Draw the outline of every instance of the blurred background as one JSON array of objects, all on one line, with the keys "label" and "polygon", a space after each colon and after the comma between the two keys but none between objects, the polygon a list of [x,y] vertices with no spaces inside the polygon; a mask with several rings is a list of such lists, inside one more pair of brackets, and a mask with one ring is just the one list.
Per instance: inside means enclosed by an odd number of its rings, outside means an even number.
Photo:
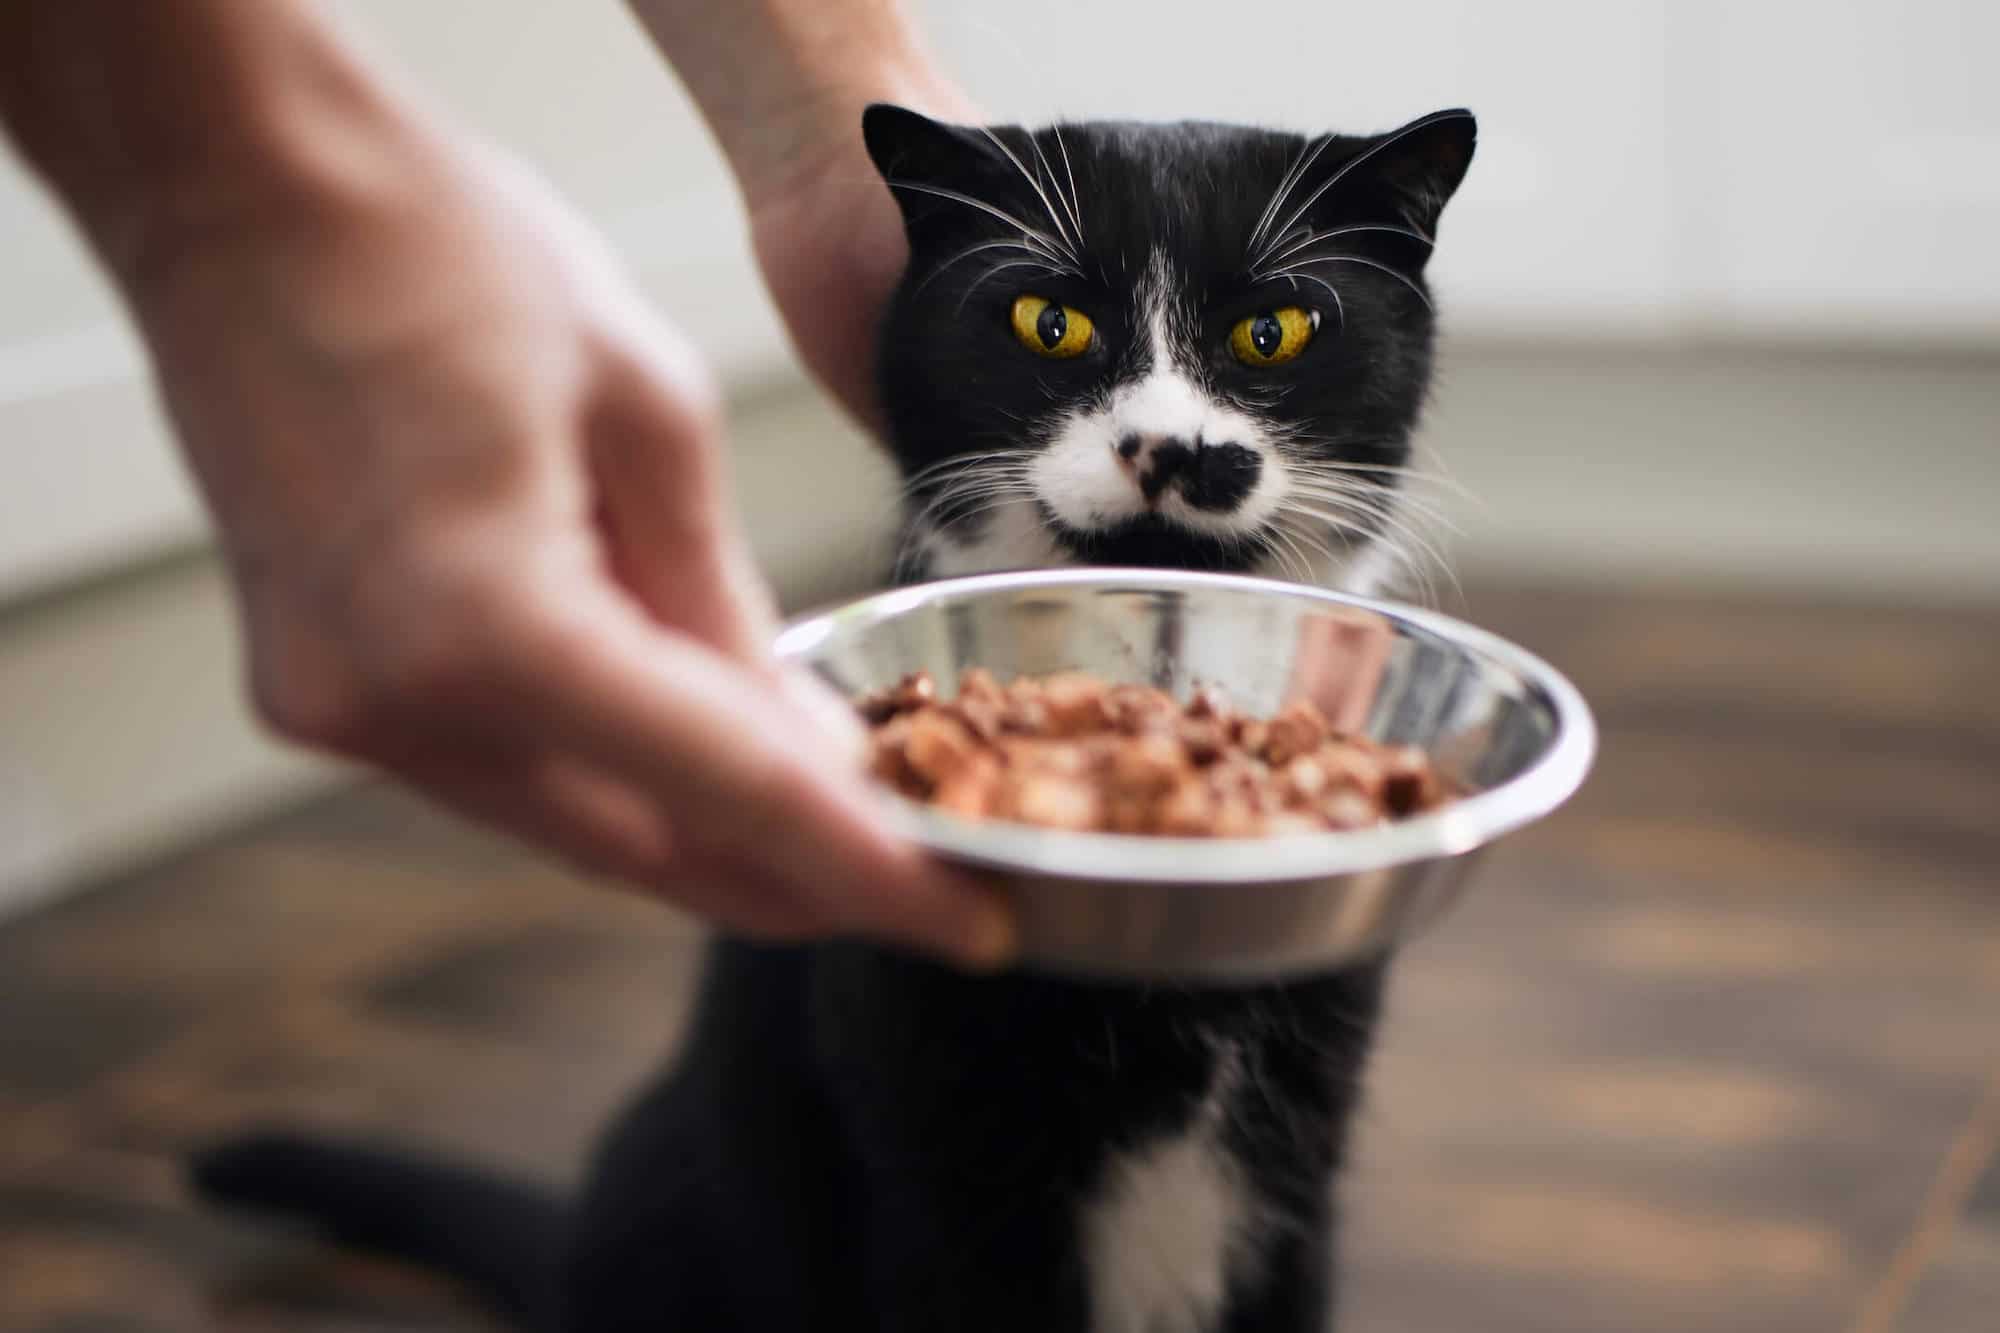
[{"label": "blurred background", "polygon": [[[2000,901],[2000,702],[2000,105],[1985,67],[2000,47],[2000,8],[1955,0],[1332,5],[1286,1],[1190,12],[1125,0],[924,5],[942,56],[999,119],[1212,117],[1359,133],[1459,104],[1480,114],[1481,147],[1432,267],[1447,336],[1424,444],[1454,480],[1441,606],[1520,639],[1576,675],[1606,724],[1602,771],[1572,811],[1500,851],[1476,899],[1404,960],[1356,1178],[1349,1249],[1356,1328],[1974,1330],[2000,1302]],[[168,1167],[183,1138],[263,1109],[378,1125],[563,1171],[590,1124],[671,1033],[691,937],[681,922],[569,886],[559,872],[258,735],[243,708],[228,601],[131,335],[63,222],[22,171],[0,163],[0,1327],[81,1327],[151,1281],[146,1327],[179,1327],[324,1297],[313,1327],[346,1327],[334,1289],[365,1288],[355,1325],[477,1326],[477,1317],[381,1274],[328,1268],[187,1212]],[[606,231],[662,308],[704,346],[730,389],[739,487],[766,567],[793,608],[867,587],[881,567],[893,491],[886,466],[801,378],[750,262],[731,185],[687,102],[621,7],[504,0],[353,1],[345,7],[465,118],[531,159]]]}]

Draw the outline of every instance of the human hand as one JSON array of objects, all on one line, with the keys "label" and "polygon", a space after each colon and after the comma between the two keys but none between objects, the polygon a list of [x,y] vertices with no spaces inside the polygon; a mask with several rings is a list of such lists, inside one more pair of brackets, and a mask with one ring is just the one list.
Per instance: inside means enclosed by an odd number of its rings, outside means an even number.
[{"label": "human hand", "polygon": [[858,778],[858,731],[844,709],[771,660],[772,609],[726,495],[716,392],[685,341],[645,311],[589,232],[514,163],[433,132],[341,144],[301,196],[233,221],[140,238],[113,263],[154,355],[161,387],[211,508],[240,598],[253,694],[264,717],[283,735],[386,770],[448,804],[743,932],[778,938],[865,931],[981,966],[1000,962],[1011,948],[1010,920],[998,901],[888,833]]}]

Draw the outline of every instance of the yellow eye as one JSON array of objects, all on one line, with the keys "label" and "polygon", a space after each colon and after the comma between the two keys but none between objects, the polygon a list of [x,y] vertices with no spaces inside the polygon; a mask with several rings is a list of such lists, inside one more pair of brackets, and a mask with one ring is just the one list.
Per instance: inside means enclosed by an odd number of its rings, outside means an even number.
[{"label": "yellow eye", "polygon": [[1012,305],[1011,324],[1018,341],[1029,350],[1048,358],[1067,359],[1082,355],[1093,343],[1094,327],[1089,317],[1079,310],[1033,295],[1021,295]]},{"label": "yellow eye", "polygon": [[1290,306],[1261,312],[1237,322],[1230,334],[1230,345],[1238,360],[1249,366],[1268,366],[1290,361],[1301,353],[1314,337],[1318,322],[1316,314],[1301,307]]}]

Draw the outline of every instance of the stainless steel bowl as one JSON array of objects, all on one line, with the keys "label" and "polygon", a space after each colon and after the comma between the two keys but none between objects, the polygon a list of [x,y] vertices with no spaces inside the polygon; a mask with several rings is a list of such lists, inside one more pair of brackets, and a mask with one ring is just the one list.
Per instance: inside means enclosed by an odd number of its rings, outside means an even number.
[{"label": "stainless steel bowl", "polygon": [[1421,746],[1468,795],[1432,813],[1361,832],[1220,840],[1075,833],[964,819],[886,794],[897,824],[938,855],[992,872],[1020,904],[1027,962],[1074,973],[1156,979],[1253,979],[1332,967],[1386,947],[1437,917],[1459,894],[1482,847],[1559,807],[1580,785],[1595,755],[1595,723],[1577,690],[1550,666],[1502,639],[1440,614],[1268,580],[1184,572],[1092,568],[986,575],[892,590],[793,622],[778,639],[779,654],[804,662],[841,693],[853,697],[926,669],[949,691],[963,667],[983,666],[1002,678],[1077,668],[1113,681],[1154,684],[1182,695],[1198,685],[1219,685],[1238,708],[1268,715],[1294,699],[1310,698],[1339,724],[1384,740]]}]

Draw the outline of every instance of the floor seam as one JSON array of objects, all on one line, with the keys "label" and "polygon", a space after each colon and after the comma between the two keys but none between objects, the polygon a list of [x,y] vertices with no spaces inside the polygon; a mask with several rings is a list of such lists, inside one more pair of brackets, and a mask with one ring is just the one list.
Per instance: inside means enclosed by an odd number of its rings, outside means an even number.
[{"label": "floor seam", "polygon": [[1915,1222],[1862,1303],[1847,1333],[1892,1333],[1910,1298],[1944,1242],[1958,1224],[1976,1184],[2000,1154],[2000,1065],[1994,1066],[1980,1100],[1947,1149],[1930,1184]]}]

